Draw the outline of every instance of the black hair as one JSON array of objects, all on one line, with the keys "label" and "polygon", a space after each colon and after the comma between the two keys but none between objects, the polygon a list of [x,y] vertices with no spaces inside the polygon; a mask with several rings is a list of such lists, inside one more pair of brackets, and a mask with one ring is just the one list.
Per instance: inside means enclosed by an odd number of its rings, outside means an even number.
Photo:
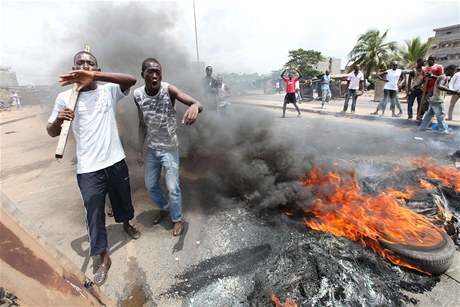
[{"label": "black hair", "polygon": [[455,70],[453,71],[457,70],[457,66],[453,64],[450,64],[452,65],[447,65],[449,66],[445,67],[445,71],[450,70]]},{"label": "black hair", "polygon": [[78,55],[83,54],[87,54],[93,57],[95,61],[96,65],[97,66],[98,66],[96,57],[91,53],[86,51],[82,51],[78,52],[76,55],[75,53],[74,60],[74,64],[76,63],[76,59]]},{"label": "black hair", "polygon": [[142,63],[141,70],[143,73],[146,67],[146,64],[152,62],[157,63],[160,67],[161,69],[161,65],[160,63],[156,58],[151,57],[144,59]]}]

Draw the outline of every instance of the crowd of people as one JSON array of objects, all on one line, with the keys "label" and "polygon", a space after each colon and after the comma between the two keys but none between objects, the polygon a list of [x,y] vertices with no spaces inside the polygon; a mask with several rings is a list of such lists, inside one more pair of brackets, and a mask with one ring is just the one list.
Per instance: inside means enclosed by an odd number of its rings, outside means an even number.
[{"label": "crowd of people", "polygon": [[[376,75],[376,79],[383,81],[383,96],[380,100],[375,111],[370,114],[384,116],[389,100],[392,117],[401,117],[404,113],[398,95],[402,88],[406,87],[407,107],[407,119],[412,120],[415,114],[416,120],[421,122],[419,130],[427,130],[434,116],[437,120],[437,132],[449,134],[447,121],[453,120],[455,106],[460,96],[460,73],[457,66],[451,64],[445,68],[439,64],[435,63],[436,57],[431,55],[426,61],[423,57],[418,59],[416,67],[406,70],[399,69],[397,61],[392,62],[389,69]],[[353,71],[346,76],[346,92],[342,111],[339,113],[346,114],[351,97],[352,102],[351,107],[351,114],[355,114],[358,97],[362,95],[367,88],[365,75],[360,69],[360,65],[354,65]],[[330,82],[331,83],[330,71],[326,70],[319,83],[321,90],[321,109],[331,100]],[[283,106],[283,118],[285,115],[286,103],[293,103],[300,117],[300,112],[297,106],[290,97],[293,92],[292,86],[288,88],[288,81],[292,82],[292,72],[289,73],[290,78],[283,77],[286,70],[280,75],[286,83],[286,95]],[[451,96],[447,114],[444,104],[443,91]],[[414,111],[414,102],[417,101],[417,106]]]},{"label": "crowd of people", "polygon": [[[138,80],[130,74],[115,72],[105,72],[100,69],[96,57],[86,49],[74,55],[72,71],[60,76],[61,86],[76,84],[78,99],[75,109],[66,106],[72,94],[72,89],[60,93],[57,97],[46,127],[48,134],[53,137],[60,136],[64,121],[72,121],[72,129],[76,142],[77,180],[86,214],[86,220],[91,256],[100,256],[100,262],[93,281],[101,286],[106,280],[112,263],[108,251],[107,231],[105,222],[107,194],[111,205],[111,213],[117,223],[122,223],[124,231],[133,239],[137,239],[142,235],[131,222],[134,217],[128,166],[125,161],[126,156],[119,136],[116,119],[116,108],[118,103],[129,94]],[[180,236],[184,229],[182,195],[180,185],[178,127],[175,101],[188,106],[180,122],[186,126],[194,124],[204,108],[212,111],[223,110],[228,107],[229,87],[224,83],[222,74],[215,79],[212,75],[213,71],[211,65],[205,68],[206,75],[202,78],[203,103],[182,91],[178,87],[163,80],[161,63],[156,59],[150,56],[141,63],[141,74],[144,84],[133,91],[134,102],[138,110],[139,127],[138,131],[137,156],[138,165],[144,167],[144,183],[149,196],[157,207],[151,219],[152,224],[158,224],[169,214],[173,227],[172,236]],[[447,121],[453,118],[453,109],[460,95],[460,76],[456,66],[450,65],[445,68],[435,63],[431,56],[426,67],[424,59],[419,59],[414,70],[400,70],[395,62],[391,64],[391,68],[377,76],[385,82],[384,96],[375,113],[384,114],[388,99],[393,116],[400,116],[403,111],[397,101],[397,95],[403,76],[409,75],[408,104],[408,118],[413,119],[412,105],[416,99],[418,103],[417,118],[422,119],[420,129],[427,129],[435,115],[441,132],[448,132],[444,118],[445,110],[441,91],[452,94]],[[366,89],[365,76],[356,64],[353,71],[347,76],[347,89],[342,114],[348,110],[349,99],[352,98],[351,113],[355,112],[358,98]],[[298,82],[302,75],[299,69],[288,67],[279,75],[286,85],[282,117],[285,117],[287,104],[293,104],[300,118],[301,113],[297,104]],[[330,71],[326,71],[321,80],[321,108],[331,99],[330,82]],[[160,181],[163,172],[167,191],[163,191]],[[396,107],[400,113],[395,113]]]}]

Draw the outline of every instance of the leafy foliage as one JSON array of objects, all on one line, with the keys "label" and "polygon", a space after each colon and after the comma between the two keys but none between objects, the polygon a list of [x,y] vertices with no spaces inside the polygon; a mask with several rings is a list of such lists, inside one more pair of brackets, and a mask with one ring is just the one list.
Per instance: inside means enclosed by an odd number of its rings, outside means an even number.
[{"label": "leafy foliage", "polygon": [[320,52],[312,50],[304,50],[300,48],[296,50],[289,50],[289,61],[284,65],[286,66],[295,67],[300,71],[304,78],[314,78],[323,73],[319,71],[316,68],[317,63],[325,59]]},{"label": "leafy foliage", "polygon": [[349,71],[353,70],[353,66],[359,64],[367,77],[371,75],[372,73],[377,72],[381,69],[385,70],[389,64],[392,54],[397,50],[397,46],[396,42],[386,42],[388,30],[386,30],[382,35],[379,30],[372,29],[359,36],[357,43],[348,56],[349,58],[349,64],[352,63],[349,67]]}]

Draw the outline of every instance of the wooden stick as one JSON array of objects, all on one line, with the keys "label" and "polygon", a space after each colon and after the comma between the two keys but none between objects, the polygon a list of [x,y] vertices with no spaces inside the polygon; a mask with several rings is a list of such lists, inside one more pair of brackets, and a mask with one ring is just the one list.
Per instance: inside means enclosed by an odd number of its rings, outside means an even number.
[{"label": "wooden stick", "polygon": [[423,86],[421,101],[418,106],[417,115],[417,120],[421,119],[421,113],[423,108],[426,92],[427,85],[428,81],[428,77],[427,76]]},{"label": "wooden stick", "polygon": [[[55,156],[58,159],[62,158],[64,153],[65,148],[68,137],[68,135],[70,131],[71,121],[65,120],[64,121],[61,127],[61,131],[56,151]],[[70,98],[68,103],[66,107],[74,111],[76,106],[76,103],[78,99],[79,93],[77,90],[78,84],[75,84],[72,90]],[[85,45],[84,51],[88,53],[91,53],[91,49],[90,45]]]},{"label": "wooden stick", "polygon": [[[66,120],[65,119],[61,127],[61,131],[57,147],[55,154],[55,157],[58,159],[62,158],[64,153],[65,148],[68,137],[69,131],[70,133],[70,128],[72,121]],[[76,101],[77,103],[79,92],[75,89],[77,88],[77,84],[75,84],[72,90],[69,101],[66,107],[74,111],[76,106]]]}]

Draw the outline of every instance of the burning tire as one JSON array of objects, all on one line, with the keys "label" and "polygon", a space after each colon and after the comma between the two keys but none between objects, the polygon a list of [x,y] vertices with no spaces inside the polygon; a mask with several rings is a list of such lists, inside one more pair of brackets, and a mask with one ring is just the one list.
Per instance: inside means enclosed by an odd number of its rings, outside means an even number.
[{"label": "burning tire", "polygon": [[394,252],[398,256],[409,263],[425,271],[434,275],[441,275],[450,267],[454,259],[455,246],[451,238],[443,231],[437,230],[442,235],[442,240],[440,243],[433,246],[414,246],[399,244],[393,244],[382,241],[379,242],[383,247]]}]

